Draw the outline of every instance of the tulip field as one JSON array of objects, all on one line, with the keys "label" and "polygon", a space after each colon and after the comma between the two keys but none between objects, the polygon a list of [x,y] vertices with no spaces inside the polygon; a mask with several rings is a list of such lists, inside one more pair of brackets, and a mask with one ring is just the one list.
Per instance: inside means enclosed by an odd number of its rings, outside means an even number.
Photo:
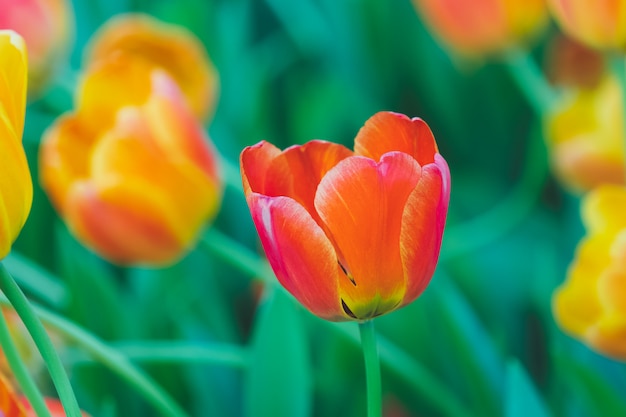
[{"label": "tulip field", "polygon": [[0,0],[0,417],[334,417],[614,417],[626,415],[626,69],[626,1],[522,0]]}]

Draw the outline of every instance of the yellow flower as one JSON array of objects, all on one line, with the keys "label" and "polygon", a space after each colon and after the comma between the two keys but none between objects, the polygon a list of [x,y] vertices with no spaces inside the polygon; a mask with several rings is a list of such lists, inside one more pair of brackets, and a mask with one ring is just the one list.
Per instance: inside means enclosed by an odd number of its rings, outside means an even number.
[{"label": "yellow flower", "polygon": [[[176,83],[162,70],[154,69],[135,91],[131,82],[140,71],[94,73],[94,78],[85,80],[84,89],[79,95],[82,106],[75,113],[62,116],[44,135],[40,157],[41,182],[55,207],[78,239],[104,257],[119,264],[167,265],[177,260],[194,244],[201,229],[218,211],[221,199],[221,182],[218,170],[215,151],[198,121],[190,111]],[[106,91],[103,102],[88,95]]]},{"label": "yellow flower", "polygon": [[111,19],[93,36],[86,50],[85,63],[87,69],[103,60],[115,59],[120,55],[127,55],[142,62],[135,67],[135,71],[142,71],[145,79],[149,78],[148,74],[156,67],[162,68],[177,82],[195,115],[202,119],[208,119],[214,110],[218,87],[218,79],[217,74],[201,42],[190,32],[182,27],[161,22],[150,16],[141,14],[124,14]]},{"label": "yellow flower", "polygon": [[566,33],[593,47],[603,49],[620,49],[626,46],[626,5],[623,1],[607,0],[596,0],[592,2],[585,0],[549,0],[549,4],[555,19],[561,26]]},{"label": "yellow flower", "polygon": [[42,90],[55,68],[67,55],[69,45],[73,35],[73,15],[70,4],[67,0],[0,0],[0,29],[13,29],[22,36],[28,48],[29,53],[28,84],[30,93],[36,94]]},{"label": "yellow flower", "polygon": [[545,0],[413,0],[414,5],[432,32],[438,36],[443,42],[459,52],[469,55],[481,55],[501,52],[510,47],[526,42],[546,25],[548,14]]},{"label": "yellow flower", "polygon": [[1,30],[0,35],[0,260],[6,256],[25,223],[31,208],[33,192],[30,173],[22,143],[22,136],[25,112],[27,80],[27,60],[25,43],[21,37],[14,32]]},{"label": "yellow flower", "polygon": [[604,185],[588,193],[583,202],[582,217],[588,233],[578,246],[576,257],[569,268],[567,281],[554,293],[553,306],[555,318],[562,329],[604,355],[618,359],[626,360],[626,218],[623,213],[626,209],[626,188],[614,185]]},{"label": "yellow flower", "polygon": [[575,191],[586,191],[603,183],[623,183],[624,174],[623,131],[623,106],[618,81],[611,77],[607,77],[592,88],[583,88],[573,91],[555,106],[545,120],[545,130],[550,149],[553,166],[558,177],[569,188]]}]

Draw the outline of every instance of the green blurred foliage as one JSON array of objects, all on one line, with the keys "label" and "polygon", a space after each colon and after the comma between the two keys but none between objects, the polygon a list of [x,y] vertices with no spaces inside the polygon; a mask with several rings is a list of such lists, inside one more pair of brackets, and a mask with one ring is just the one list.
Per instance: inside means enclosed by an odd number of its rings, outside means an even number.
[{"label": "green blurred foliage", "polygon": [[[23,286],[30,295],[107,341],[173,340],[209,343],[230,343],[250,349],[249,370],[189,362],[145,365],[149,374],[193,416],[362,416],[365,412],[363,360],[350,323],[331,327],[314,318],[280,290],[270,289],[260,296],[262,285],[201,246],[175,266],[160,270],[118,268],[103,261],[76,242],[54,212],[37,183],[37,149],[41,134],[60,112],[72,108],[71,86],[80,70],[82,53],[92,33],[113,14],[142,11],[190,29],[203,41],[219,72],[221,88],[217,112],[207,128],[220,153],[236,167],[241,149],[265,138],[281,148],[319,138],[350,145],[362,123],[378,110],[391,110],[427,120],[452,171],[453,191],[439,269],[423,296],[410,306],[376,320],[388,362],[383,361],[383,388],[389,416],[454,416],[442,407],[438,389],[423,389],[421,375],[407,376],[394,349],[432,374],[465,410],[466,416],[617,416],[626,414],[626,401],[621,393],[626,382],[625,366],[598,356],[561,333],[554,325],[550,308],[551,292],[562,281],[582,231],[578,214],[579,200],[563,191],[547,172],[545,148],[527,146],[533,135],[540,135],[540,123],[500,61],[468,62],[447,53],[428,35],[409,0],[75,0],[76,38],[71,60],[46,95],[28,106],[24,140],[35,182],[35,197],[31,215],[6,265],[17,277],[36,276],[36,284]],[[66,354],[80,404],[95,417],[154,415],[154,410],[106,368],[72,359],[72,351]],[[213,226],[251,250],[259,253],[259,243],[240,189],[227,187],[222,211]],[[25,258],[41,270],[39,276],[19,262]],[[525,168],[538,173],[521,186]],[[532,52],[541,63],[543,41]],[[57,297],[58,278],[66,297]],[[483,221],[468,227],[469,222],[484,217]]]}]

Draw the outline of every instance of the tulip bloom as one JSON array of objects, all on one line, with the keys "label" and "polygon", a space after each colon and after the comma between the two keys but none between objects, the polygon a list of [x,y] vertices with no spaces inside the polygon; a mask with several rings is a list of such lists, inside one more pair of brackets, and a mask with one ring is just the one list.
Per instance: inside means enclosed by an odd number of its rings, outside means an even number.
[{"label": "tulip bloom", "polygon": [[[35,413],[27,399],[17,393],[12,384],[6,375],[0,374],[0,414],[4,417],[37,417]],[[52,417],[65,417],[66,415],[61,403],[57,400],[52,398],[44,398],[45,404]],[[90,416],[86,413],[80,413],[85,417]]]},{"label": "tulip bloom", "polygon": [[626,219],[623,214],[626,209],[626,188],[614,185],[604,185],[588,193],[583,202],[582,215],[587,234],[577,248],[576,257],[569,268],[567,281],[556,291],[553,300],[553,308],[555,319],[562,329],[604,355],[621,360],[626,360]]},{"label": "tulip bloom", "polygon": [[[94,98],[82,99],[83,105],[95,108],[79,108],[76,113],[63,115],[44,135],[40,158],[41,183],[57,210],[80,241],[110,261],[121,264],[167,265],[178,259],[194,244],[201,229],[217,212],[221,198],[221,185],[215,152],[197,119],[193,116],[175,82],[162,70],[154,70],[150,77],[149,93],[142,105],[120,105],[111,124],[109,117],[114,104],[105,100],[103,117],[96,119],[101,103]],[[123,90],[117,90],[111,97],[120,96],[123,103],[125,98]],[[128,94],[132,95],[133,84],[126,84]],[[104,91],[104,87],[92,85],[93,91]]]},{"label": "tulip bloom", "polygon": [[388,112],[380,112],[369,119],[356,137],[354,152],[340,145],[318,140],[281,151],[269,143],[261,142],[243,150],[240,160],[244,189],[253,220],[270,263],[280,283],[312,313],[329,320],[367,320],[401,307],[415,300],[427,286],[433,274],[438,258],[449,200],[450,178],[448,166],[438,151],[432,132],[423,120]]},{"label": "tulip bloom", "polygon": [[44,86],[58,64],[66,57],[73,30],[73,18],[70,3],[66,0],[0,0],[0,29],[12,29],[22,36],[28,48],[29,56],[29,67],[28,72],[30,92],[39,92]]},{"label": "tulip bloom", "polygon": [[[52,417],[66,417],[66,414],[60,401],[52,398],[44,398],[47,407]],[[30,405],[24,397],[21,402],[24,406],[24,410],[25,414],[19,414],[15,417],[37,417],[35,413],[32,409]],[[83,417],[89,417],[88,413],[82,412],[81,413]],[[7,417],[11,417],[9,414]]]},{"label": "tulip bloom", "polygon": [[150,16],[141,14],[124,14],[113,18],[100,28],[92,38],[86,48],[85,63],[87,68],[97,65],[103,60],[115,59],[122,55],[140,62],[134,70],[142,72],[143,77],[147,79],[154,68],[160,68],[165,71],[175,80],[187,99],[188,104],[196,116],[202,119],[208,119],[213,110],[216,100],[218,85],[217,74],[201,42],[190,32],[182,27],[161,22]]},{"label": "tulip bloom", "polygon": [[22,144],[22,136],[25,113],[27,81],[27,60],[26,49],[23,39],[13,31],[0,31],[0,260],[6,256],[25,223],[31,208],[33,193],[31,178],[29,169]]},{"label": "tulip bloom", "polygon": [[563,98],[546,117],[544,123],[552,161],[557,176],[569,188],[577,192],[585,191],[604,183],[623,183],[624,179],[623,122],[624,124],[623,106],[619,84],[613,77],[606,77],[599,83],[590,89],[582,88]]},{"label": "tulip bloom", "polygon": [[413,0],[414,5],[431,31],[439,37],[443,42],[459,52],[468,55],[482,55],[502,52],[508,48],[526,42],[546,25],[548,14],[544,0]]},{"label": "tulip bloom", "polygon": [[623,1],[607,0],[598,0],[591,2],[587,0],[548,0],[553,15],[564,31],[571,36],[593,47],[601,49],[623,49],[626,45],[626,5]]}]

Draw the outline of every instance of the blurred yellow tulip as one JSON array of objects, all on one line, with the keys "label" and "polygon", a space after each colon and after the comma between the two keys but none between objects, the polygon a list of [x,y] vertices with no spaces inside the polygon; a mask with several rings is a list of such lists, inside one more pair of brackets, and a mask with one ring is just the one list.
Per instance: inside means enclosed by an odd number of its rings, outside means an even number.
[{"label": "blurred yellow tulip", "polygon": [[549,6],[556,20],[567,34],[593,47],[603,49],[623,49],[626,45],[626,2],[611,0],[596,0],[592,2],[585,0],[549,0]]},{"label": "blurred yellow tulip", "polygon": [[67,57],[70,43],[73,36],[73,14],[69,0],[0,0],[0,29],[12,29],[22,36],[28,48],[29,54],[29,63],[28,76],[29,94],[37,94],[42,90],[58,65]]},{"label": "blurred yellow tulip", "polygon": [[0,260],[6,256],[25,223],[31,208],[33,193],[31,177],[28,165],[22,144],[22,136],[25,113],[27,81],[27,56],[25,43],[19,35],[12,31],[0,30]]},{"label": "blurred yellow tulip", "polygon": [[526,42],[546,26],[548,19],[548,11],[544,0],[413,0],[414,5],[431,31],[445,43],[458,52],[468,55],[482,55],[502,52],[509,48]]},{"label": "blurred yellow tulip", "polygon": [[[108,91],[108,99],[101,103],[95,98],[85,98],[75,113],[62,116],[44,135],[40,157],[41,182],[52,202],[78,239],[104,257],[119,264],[167,265],[179,259],[192,246],[205,223],[215,216],[221,201],[221,183],[214,149],[199,122],[192,113],[174,80],[164,71],[154,68],[138,92],[133,92],[133,84],[123,82],[136,76],[132,71],[108,74],[116,81],[99,74],[93,79],[85,79],[83,94],[99,92],[117,83],[118,89]],[[99,119],[96,108],[107,108]],[[141,103],[128,103],[141,100],[144,86],[146,95]],[[121,103],[115,109],[115,97],[120,97]],[[125,90],[131,97],[124,95]]]},{"label": "blurred yellow tulip", "polygon": [[575,258],[569,269],[567,281],[555,292],[553,300],[553,309],[556,321],[562,329],[604,355],[621,360],[626,359],[626,216],[626,189],[616,185],[604,185],[588,193],[583,202],[582,215],[588,234],[579,244]]},{"label": "blurred yellow tulip", "polygon": [[204,120],[209,119],[214,110],[218,87],[218,76],[202,44],[193,34],[183,27],[162,22],[150,16],[142,14],[124,14],[110,19],[92,38],[85,52],[85,65],[88,69],[104,60],[116,59],[118,55],[128,55],[142,63],[135,65],[135,71],[142,71],[146,80],[154,67],[162,68],[177,82],[195,115]]},{"label": "blurred yellow tulip", "polygon": [[601,184],[608,183],[624,183],[623,122],[623,105],[619,85],[616,79],[607,76],[595,86],[588,88],[581,88],[573,90],[560,101],[545,118],[545,130],[550,150],[551,158],[555,172],[566,187],[578,192],[586,191]]}]

